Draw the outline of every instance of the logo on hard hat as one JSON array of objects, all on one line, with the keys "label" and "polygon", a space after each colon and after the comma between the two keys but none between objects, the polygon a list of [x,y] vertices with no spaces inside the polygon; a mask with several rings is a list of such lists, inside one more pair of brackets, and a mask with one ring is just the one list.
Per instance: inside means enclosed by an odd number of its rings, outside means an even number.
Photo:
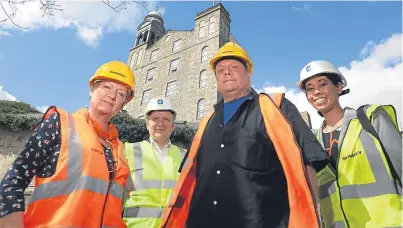
[{"label": "logo on hard hat", "polygon": [[163,100],[162,99],[158,99],[157,102],[159,104],[163,104]]},{"label": "logo on hard hat", "polygon": [[110,73],[113,73],[121,76],[125,78],[126,78],[126,76],[118,72],[114,71],[110,71]]},{"label": "logo on hard hat", "polygon": [[312,71],[311,70],[311,68],[309,64],[306,68],[306,72]]}]

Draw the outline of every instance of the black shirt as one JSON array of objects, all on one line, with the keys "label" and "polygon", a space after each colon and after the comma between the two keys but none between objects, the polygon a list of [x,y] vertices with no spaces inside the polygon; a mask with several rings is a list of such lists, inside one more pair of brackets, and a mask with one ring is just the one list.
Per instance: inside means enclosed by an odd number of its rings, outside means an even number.
[{"label": "black shirt", "polygon": [[340,133],[340,130],[334,130],[334,131],[327,133],[322,133],[323,140],[324,146],[326,149],[325,150],[330,158],[330,163],[334,169],[336,169],[338,160],[339,158],[339,151],[338,149],[339,145],[339,141],[338,141]]},{"label": "black shirt", "polygon": [[[289,210],[286,179],[283,170],[272,143],[267,134],[258,101],[258,94],[253,90],[226,125],[223,124],[223,102],[215,105],[215,113],[210,120],[205,130],[197,158],[196,185],[190,207],[186,228],[243,227],[252,228],[287,227],[289,214]],[[281,109],[291,123],[296,139],[302,150],[305,163],[311,163],[318,172],[327,164],[328,157],[317,140],[301,117],[296,107],[288,100],[284,98]]]}]

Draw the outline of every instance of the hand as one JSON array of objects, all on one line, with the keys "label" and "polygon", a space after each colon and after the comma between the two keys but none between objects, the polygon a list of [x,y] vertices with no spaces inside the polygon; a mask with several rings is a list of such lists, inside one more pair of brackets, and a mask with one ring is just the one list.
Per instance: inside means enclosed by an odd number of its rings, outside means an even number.
[{"label": "hand", "polygon": [[0,219],[0,228],[24,228],[24,212],[15,212],[5,216]]}]

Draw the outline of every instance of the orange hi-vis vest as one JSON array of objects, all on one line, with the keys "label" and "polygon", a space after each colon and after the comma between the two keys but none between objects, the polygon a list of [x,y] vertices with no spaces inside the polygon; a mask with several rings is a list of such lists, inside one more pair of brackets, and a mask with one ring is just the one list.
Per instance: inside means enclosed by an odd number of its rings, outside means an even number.
[{"label": "orange hi-vis vest", "polygon": [[[98,124],[89,117],[87,109],[83,109],[71,114],[59,108],[51,107],[44,116],[44,120],[57,111],[60,117],[61,147],[54,176],[44,178],[35,177],[35,188],[29,205],[25,213],[24,220],[25,228],[82,227],[126,227],[121,215],[123,207],[123,200],[129,197],[128,193],[133,189],[133,183],[130,174],[129,168],[124,156],[124,146],[118,139],[118,133],[113,124],[109,124],[109,132],[101,131]],[[114,175],[111,181],[103,149],[99,136],[110,143],[115,164]]]},{"label": "orange hi-vis vest", "polygon": [[[290,212],[288,228],[316,228],[321,227],[319,216],[316,207],[316,200],[314,199],[307,172],[304,165],[301,150],[297,143],[290,124],[279,108],[285,94],[280,93],[271,95],[261,93],[259,96],[259,102],[267,132],[274,145],[275,149],[283,168],[287,181]],[[196,159],[202,137],[207,124],[213,113],[210,113],[201,120],[190,149],[188,157],[175,188],[169,204],[164,212],[161,226],[165,228],[184,228],[188,217],[189,208],[196,182]]]}]

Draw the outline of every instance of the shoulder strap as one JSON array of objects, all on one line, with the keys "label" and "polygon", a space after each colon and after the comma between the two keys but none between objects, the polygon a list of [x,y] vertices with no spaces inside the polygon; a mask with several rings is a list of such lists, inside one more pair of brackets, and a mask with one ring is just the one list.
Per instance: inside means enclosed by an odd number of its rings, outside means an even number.
[{"label": "shoulder strap", "polygon": [[382,149],[384,152],[385,157],[389,165],[393,178],[398,181],[398,183],[402,188],[402,182],[397,173],[384,146],[378,134],[371,123],[366,114],[364,109],[369,105],[364,105],[360,107],[359,107],[357,111],[357,116],[361,124],[363,129],[369,133],[375,138],[377,139],[380,144]]},{"label": "shoulder strap", "polygon": [[268,96],[279,109],[280,107],[282,102],[285,94],[283,93],[267,93],[261,92],[260,95],[263,96]]}]

